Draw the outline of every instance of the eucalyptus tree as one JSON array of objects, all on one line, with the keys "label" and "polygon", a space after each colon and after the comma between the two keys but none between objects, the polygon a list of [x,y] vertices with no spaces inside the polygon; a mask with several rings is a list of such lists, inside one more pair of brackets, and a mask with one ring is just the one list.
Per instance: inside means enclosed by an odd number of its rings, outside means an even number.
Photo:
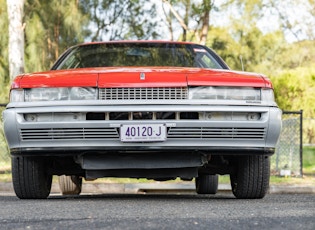
[{"label": "eucalyptus tree", "polygon": [[6,0],[0,0],[0,28],[2,28],[0,35],[0,103],[6,103],[8,100],[8,91],[10,79],[9,71],[8,56],[8,18],[7,11]]},{"label": "eucalyptus tree", "polygon": [[[304,60],[302,52],[298,57],[292,48],[294,42],[300,41],[302,37],[307,38],[306,33],[300,30],[309,26],[309,23],[315,20],[315,15],[311,16],[308,0],[290,0],[286,1],[276,0],[228,0],[220,6],[221,11],[229,12],[229,19],[224,26],[229,32],[233,39],[229,41],[231,50],[235,55],[229,54],[229,58],[233,57],[233,62],[237,64],[237,58],[239,63],[241,58],[246,70],[268,72],[273,71],[279,71],[284,68],[298,67],[300,65],[296,59]],[[306,24],[301,23],[297,23],[303,16],[300,9],[309,9],[304,12],[309,17]],[[222,41],[222,36],[218,35],[217,39]],[[307,31],[314,30],[315,25]],[[299,45],[294,45],[295,50]],[[280,55],[286,52],[286,55]]]},{"label": "eucalyptus tree", "polygon": [[176,26],[176,23],[173,23],[174,20],[179,24],[182,29],[182,41],[191,41],[193,40],[202,44],[206,44],[208,34],[209,30],[210,18],[211,11],[216,9],[214,0],[203,0],[199,1],[189,0],[162,0],[163,4],[162,6],[165,17],[165,20],[168,25],[169,32],[171,33],[171,38],[174,38],[173,31],[174,31],[173,26]]},{"label": "eucalyptus tree", "polygon": [[234,9],[236,12],[232,19],[242,19],[244,23],[243,26],[246,27],[256,25],[266,31],[275,30],[281,30],[284,34],[287,40],[291,41],[314,40],[315,38],[315,0],[285,0],[287,1],[279,0],[225,0],[229,3],[224,5]]},{"label": "eucalyptus tree", "polygon": [[142,0],[80,0],[80,3],[84,9],[84,12],[89,15],[90,19],[89,29],[91,30],[91,34],[88,39],[92,41],[108,40],[137,39],[154,39],[158,37],[157,27],[158,23],[158,19],[155,4],[150,1]]},{"label": "eucalyptus tree", "polygon": [[24,72],[24,29],[23,16],[24,0],[7,0],[7,11],[9,27],[9,39],[8,46],[9,52],[8,51],[10,79],[12,79],[17,75]]},{"label": "eucalyptus tree", "polygon": [[80,5],[78,1],[52,0],[48,1],[26,0],[24,12],[26,25],[25,28],[25,34],[26,42],[25,46],[26,64],[26,70],[31,72],[49,69],[60,54],[68,47],[78,43],[83,42],[88,32],[85,27],[88,22],[88,15],[84,14],[82,6]]}]

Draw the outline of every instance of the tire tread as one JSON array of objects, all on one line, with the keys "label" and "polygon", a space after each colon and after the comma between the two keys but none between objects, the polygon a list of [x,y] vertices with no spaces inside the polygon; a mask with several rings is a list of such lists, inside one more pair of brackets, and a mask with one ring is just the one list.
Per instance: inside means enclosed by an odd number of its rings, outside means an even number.
[{"label": "tire tread", "polygon": [[44,162],[36,158],[26,157],[12,157],[12,177],[14,190],[17,196],[22,199],[44,199],[48,197],[51,189],[52,181],[52,175],[48,175],[47,171],[45,168]]},{"label": "tire tread", "polygon": [[218,190],[218,175],[200,175],[195,179],[196,191],[199,194],[216,194]]},{"label": "tire tread", "polygon": [[240,159],[237,163],[237,169],[236,175],[231,175],[231,182],[233,194],[238,198],[245,199],[252,199],[263,198],[266,194],[268,190],[269,186],[270,168],[270,159],[265,156],[247,156]]}]

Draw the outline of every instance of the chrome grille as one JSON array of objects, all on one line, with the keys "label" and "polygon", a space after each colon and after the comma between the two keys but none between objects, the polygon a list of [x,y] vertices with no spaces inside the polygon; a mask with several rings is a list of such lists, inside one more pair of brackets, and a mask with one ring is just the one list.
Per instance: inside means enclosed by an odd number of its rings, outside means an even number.
[{"label": "chrome grille", "polygon": [[183,100],[188,98],[188,92],[187,87],[157,87],[155,88],[100,88],[99,91],[99,99],[102,100]]},{"label": "chrome grille", "polygon": [[[106,139],[119,140],[119,134],[117,128],[47,128],[43,129],[20,129],[20,136],[22,141],[29,141],[52,140],[70,140],[99,139]],[[252,139],[261,140],[265,138],[266,131],[265,128],[224,128],[202,127],[171,127],[168,129],[167,138],[170,139],[245,139]]]},{"label": "chrome grille", "polygon": [[202,127],[190,127],[192,128],[184,127],[171,127],[168,132],[168,138],[190,138],[213,139],[264,139],[265,137],[265,128],[224,128]]},{"label": "chrome grille", "polygon": [[119,138],[119,135],[116,128],[46,128],[44,129],[22,129],[20,130],[20,134],[21,140],[25,141],[28,140],[37,140],[60,139],[64,139],[62,140],[69,139],[76,139],[80,140],[85,139],[115,139]]}]

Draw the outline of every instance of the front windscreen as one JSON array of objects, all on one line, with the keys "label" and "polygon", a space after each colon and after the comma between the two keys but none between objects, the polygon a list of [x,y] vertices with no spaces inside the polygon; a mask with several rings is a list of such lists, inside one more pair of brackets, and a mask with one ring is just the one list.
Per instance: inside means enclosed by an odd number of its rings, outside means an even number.
[{"label": "front windscreen", "polygon": [[154,67],[190,67],[203,68],[222,69],[223,67],[215,56],[202,46],[198,45],[185,44],[159,43],[103,43],[99,44],[92,44],[74,47],[53,69],[71,69],[80,68],[103,67],[145,66]]}]

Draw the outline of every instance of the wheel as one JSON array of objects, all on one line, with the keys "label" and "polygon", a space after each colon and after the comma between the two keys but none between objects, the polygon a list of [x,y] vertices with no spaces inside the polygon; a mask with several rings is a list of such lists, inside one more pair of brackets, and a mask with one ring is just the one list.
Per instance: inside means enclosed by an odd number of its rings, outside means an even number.
[{"label": "wheel", "polygon": [[199,175],[195,180],[196,192],[199,194],[216,194],[218,190],[218,175]]},{"label": "wheel", "polygon": [[59,176],[59,186],[61,191],[63,195],[78,195],[81,193],[82,185],[82,178],[78,176],[73,175],[71,176],[61,175],[63,176]]},{"label": "wheel", "polygon": [[12,177],[14,190],[17,196],[21,199],[44,199],[48,197],[50,193],[52,182],[52,175],[48,174],[47,168],[48,168],[44,161],[38,158],[26,157],[12,157]]},{"label": "wheel", "polygon": [[243,199],[254,199],[263,198],[266,194],[268,190],[269,186],[270,170],[270,161],[269,157],[263,156],[246,156],[239,159],[236,163],[236,171],[232,174],[230,176],[232,191],[235,197]]}]

